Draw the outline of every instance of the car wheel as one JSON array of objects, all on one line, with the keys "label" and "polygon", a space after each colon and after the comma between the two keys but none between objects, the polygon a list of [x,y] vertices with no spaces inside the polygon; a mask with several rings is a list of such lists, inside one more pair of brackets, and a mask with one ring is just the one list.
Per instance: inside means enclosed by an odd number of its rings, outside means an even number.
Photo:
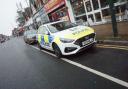
[{"label": "car wheel", "polygon": [[59,48],[55,43],[53,46],[53,47],[55,54],[58,59],[61,58],[62,54]]},{"label": "car wheel", "polygon": [[23,39],[26,44],[27,44],[27,39],[24,37]]},{"label": "car wheel", "polygon": [[30,41],[29,44],[32,45],[34,44],[34,41]]},{"label": "car wheel", "polygon": [[39,42],[37,44],[39,49],[42,50],[42,48]]}]

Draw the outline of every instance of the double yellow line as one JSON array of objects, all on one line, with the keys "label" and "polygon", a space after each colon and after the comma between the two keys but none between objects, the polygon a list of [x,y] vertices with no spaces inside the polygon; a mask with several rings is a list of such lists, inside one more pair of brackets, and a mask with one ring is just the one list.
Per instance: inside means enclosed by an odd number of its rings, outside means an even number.
[{"label": "double yellow line", "polygon": [[109,45],[97,44],[97,47],[102,48],[109,48],[116,49],[127,50],[128,52],[128,46],[124,46],[114,45]]}]

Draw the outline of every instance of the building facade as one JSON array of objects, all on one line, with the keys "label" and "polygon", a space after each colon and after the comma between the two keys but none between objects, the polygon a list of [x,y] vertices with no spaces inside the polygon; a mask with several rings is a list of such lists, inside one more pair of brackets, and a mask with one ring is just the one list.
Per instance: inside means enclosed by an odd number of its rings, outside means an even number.
[{"label": "building facade", "polygon": [[44,4],[43,0],[30,0],[29,4],[30,2],[30,7],[32,11],[33,15],[32,14],[32,18],[34,26],[34,27],[38,28],[40,25],[46,22],[49,22],[49,20],[48,16],[45,11],[44,8]]},{"label": "building facade", "polygon": [[[70,20],[72,22],[80,23],[82,21],[83,24],[88,25],[97,25],[101,24],[110,23],[111,21],[111,16],[109,6],[107,0],[31,0],[35,2],[35,4],[32,4],[31,7],[33,12],[33,16],[34,18],[37,22],[42,21],[46,22],[49,21],[54,21],[63,19],[66,20]],[[123,20],[127,19],[126,6],[127,0],[114,0],[114,1],[116,16],[117,21],[125,21]],[[40,9],[41,8],[43,9]]]},{"label": "building facade", "polygon": [[67,7],[65,1],[66,0],[49,0],[44,6],[45,10],[48,15],[50,21],[55,21],[63,19],[69,20],[69,17]]},{"label": "building facade", "polygon": [[[78,21],[79,23],[79,20],[82,20],[85,24],[94,25],[102,24],[111,22],[111,16],[109,6],[107,1],[109,0],[70,0],[70,1],[72,8],[74,16],[76,22]],[[115,8],[114,8],[116,13],[116,17],[117,21],[122,21],[126,19],[127,19],[126,12],[126,6],[127,0],[114,0],[114,2]]]}]

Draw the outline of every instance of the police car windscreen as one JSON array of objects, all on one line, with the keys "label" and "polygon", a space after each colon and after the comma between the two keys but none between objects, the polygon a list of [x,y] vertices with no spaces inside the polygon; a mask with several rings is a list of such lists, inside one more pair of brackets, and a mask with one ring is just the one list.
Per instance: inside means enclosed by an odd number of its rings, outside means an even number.
[{"label": "police car windscreen", "polygon": [[60,22],[53,24],[52,24],[48,26],[51,33],[55,33],[61,31],[74,27],[78,26],[77,25],[72,23],[68,21],[63,21],[65,22]]}]

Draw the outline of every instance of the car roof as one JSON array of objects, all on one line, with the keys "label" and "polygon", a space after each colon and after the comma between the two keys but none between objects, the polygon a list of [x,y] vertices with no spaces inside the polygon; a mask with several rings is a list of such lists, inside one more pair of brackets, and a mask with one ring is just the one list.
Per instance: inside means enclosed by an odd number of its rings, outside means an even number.
[{"label": "car roof", "polygon": [[52,22],[45,24],[44,24],[40,26],[45,26],[55,24],[61,22],[65,22],[65,20],[62,20],[58,21]]}]

